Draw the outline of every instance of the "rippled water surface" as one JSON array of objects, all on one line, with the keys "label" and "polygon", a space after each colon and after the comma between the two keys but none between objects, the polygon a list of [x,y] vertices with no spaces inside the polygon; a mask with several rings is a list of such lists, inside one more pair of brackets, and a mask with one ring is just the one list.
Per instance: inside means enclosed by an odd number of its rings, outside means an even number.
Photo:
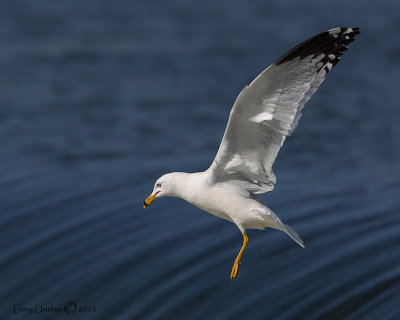
[{"label": "rippled water surface", "polygon": [[[335,1],[328,4],[318,1],[277,2],[273,1],[200,2],[188,1],[42,1],[3,1],[0,7],[0,319],[400,319],[400,108],[398,100],[400,55],[400,5],[394,1]],[[160,174],[172,171],[194,172],[206,169],[214,157],[224,130],[231,105],[244,85],[287,50],[314,34],[336,26],[359,26],[362,33],[308,104],[296,132],[285,144],[274,167],[278,180],[275,190],[261,199],[300,234],[306,245],[304,251],[285,235],[275,230],[248,231],[250,242],[244,256],[238,280],[228,283],[231,266],[242,242],[241,234],[233,224],[213,217],[178,199],[161,199],[144,212],[142,204]]]}]

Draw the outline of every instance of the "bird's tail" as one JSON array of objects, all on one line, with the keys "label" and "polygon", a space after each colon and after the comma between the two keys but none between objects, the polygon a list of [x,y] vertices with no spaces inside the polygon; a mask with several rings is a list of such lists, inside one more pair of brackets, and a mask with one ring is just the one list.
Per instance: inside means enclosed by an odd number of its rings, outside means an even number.
[{"label": "bird's tail", "polygon": [[284,224],[285,230],[282,230],[286,233],[299,245],[304,248],[305,248],[304,243],[298,234],[295,232],[293,228],[288,225]]},{"label": "bird's tail", "polygon": [[299,235],[293,230],[293,228],[288,225],[284,224],[274,212],[269,208],[263,205],[261,208],[261,206],[256,208],[255,209],[265,221],[266,222],[265,227],[268,227],[283,231],[284,232],[290,236],[297,244],[304,248],[305,248],[304,243],[301,239]]}]

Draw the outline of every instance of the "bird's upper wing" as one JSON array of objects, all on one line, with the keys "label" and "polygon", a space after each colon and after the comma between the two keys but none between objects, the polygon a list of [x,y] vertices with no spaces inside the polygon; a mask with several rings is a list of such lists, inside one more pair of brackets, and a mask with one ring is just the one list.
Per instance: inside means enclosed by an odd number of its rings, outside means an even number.
[{"label": "bird's upper wing", "polygon": [[276,179],[271,167],[286,137],[291,134],[297,125],[303,107],[324,80],[327,73],[339,60],[341,55],[359,32],[359,28],[334,28],[313,37],[300,44],[287,53],[266,69],[249,85],[244,88],[237,98],[232,108],[226,130],[217,154],[209,170],[216,182],[228,182],[245,192],[251,194],[265,193],[273,189]]}]

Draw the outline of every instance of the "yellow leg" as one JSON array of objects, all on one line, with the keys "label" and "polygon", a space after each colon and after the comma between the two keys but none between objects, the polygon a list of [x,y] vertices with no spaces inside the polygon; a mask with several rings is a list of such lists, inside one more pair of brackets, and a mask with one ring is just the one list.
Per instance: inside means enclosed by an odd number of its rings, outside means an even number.
[{"label": "yellow leg", "polygon": [[241,258],[248,243],[248,241],[249,241],[246,233],[244,233],[243,236],[244,240],[243,241],[243,245],[238,255],[235,260],[231,273],[230,277],[230,281],[236,279],[237,275],[238,275],[241,262]]}]

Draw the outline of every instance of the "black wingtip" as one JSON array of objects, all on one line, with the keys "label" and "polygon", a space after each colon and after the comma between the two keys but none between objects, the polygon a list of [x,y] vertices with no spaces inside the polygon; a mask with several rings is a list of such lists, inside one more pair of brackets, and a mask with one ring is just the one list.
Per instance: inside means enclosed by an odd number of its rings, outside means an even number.
[{"label": "black wingtip", "polygon": [[327,68],[328,70],[339,61],[339,57],[348,49],[348,45],[355,40],[356,35],[360,34],[360,28],[356,27],[352,28],[342,27],[337,27],[321,33],[303,42],[288,52],[275,62],[276,65],[287,62],[299,57],[301,59],[310,56],[313,58],[323,54],[327,57],[325,63],[329,62],[333,65]]}]

